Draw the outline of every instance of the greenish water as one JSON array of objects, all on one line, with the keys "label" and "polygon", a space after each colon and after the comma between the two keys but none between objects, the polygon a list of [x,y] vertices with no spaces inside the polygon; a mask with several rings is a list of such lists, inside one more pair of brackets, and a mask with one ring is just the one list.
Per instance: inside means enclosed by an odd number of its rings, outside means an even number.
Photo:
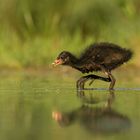
[{"label": "greenish water", "polygon": [[[83,140],[87,139],[102,140],[133,140],[138,140],[140,136],[139,129],[140,131],[140,92],[136,83],[128,83],[131,81],[126,82],[127,87],[124,87],[124,84],[118,86],[116,91],[110,93],[109,91],[102,89],[94,90],[76,91],[74,82],[76,78],[72,78],[68,76],[63,76],[63,77],[59,75],[54,78],[53,74],[43,75],[17,74],[6,76],[6,73],[5,76],[1,76],[0,85],[0,140],[58,140]],[[107,84],[102,83],[98,82],[93,86],[107,87]]]}]

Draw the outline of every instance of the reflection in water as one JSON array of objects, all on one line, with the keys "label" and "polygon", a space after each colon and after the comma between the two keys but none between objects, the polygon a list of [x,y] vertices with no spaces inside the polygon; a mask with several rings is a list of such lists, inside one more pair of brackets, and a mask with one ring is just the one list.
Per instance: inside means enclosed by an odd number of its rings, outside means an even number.
[{"label": "reflection in water", "polygon": [[53,111],[52,114],[53,119],[57,121],[58,122],[60,126],[68,126],[74,123],[74,122],[78,122],[84,126],[89,132],[109,134],[110,133],[116,132],[120,132],[129,128],[130,128],[131,124],[131,123],[128,117],[112,109],[112,105],[115,99],[115,95],[113,91],[109,91],[111,92],[108,94],[107,93],[107,98],[105,102],[105,105],[98,105],[96,104],[100,104],[102,101],[96,97],[95,99],[93,96],[87,97],[87,93],[86,92],[86,96],[84,92],[86,91],[78,91],[78,96],[82,101],[83,102],[80,108],[74,109],[73,111],[69,112],[65,112]]}]

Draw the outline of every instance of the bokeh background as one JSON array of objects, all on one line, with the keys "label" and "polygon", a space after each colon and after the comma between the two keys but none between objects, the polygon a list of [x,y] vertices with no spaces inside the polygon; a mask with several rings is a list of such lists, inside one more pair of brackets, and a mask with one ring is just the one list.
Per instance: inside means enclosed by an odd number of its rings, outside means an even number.
[{"label": "bokeh background", "polygon": [[29,68],[47,68],[52,62],[61,50],[66,50],[70,51],[75,54],[78,54],[86,47],[91,43],[99,41],[106,41],[118,44],[123,47],[130,48],[133,50],[134,54],[133,58],[129,64],[130,66],[140,67],[140,57],[139,53],[140,49],[140,0],[82,0],[84,1],[78,0],[0,0],[0,68],[12,68],[16,69]]},{"label": "bokeh background", "polygon": [[[0,140],[87,140],[140,140],[140,113],[139,109],[140,103],[140,54],[140,0],[0,0]],[[79,72],[68,67],[59,66],[52,69],[51,64],[60,52],[64,50],[69,51],[78,56],[89,44],[100,41],[107,42],[111,42],[119,45],[125,48],[130,48],[134,53],[132,60],[112,72],[113,76],[116,78],[115,93],[111,95],[107,89],[110,83],[102,82],[96,79],[90,87],[88,81],[84,87],[96,89],[94,90],[76,91],[76,81],[83,75]],[[104,129],[106,133],[109,129],[111,134],[104,133]],[[98,73],[104,77],[104,73]],[[115,95],[111,101],[111,96],[115,94]]]}]

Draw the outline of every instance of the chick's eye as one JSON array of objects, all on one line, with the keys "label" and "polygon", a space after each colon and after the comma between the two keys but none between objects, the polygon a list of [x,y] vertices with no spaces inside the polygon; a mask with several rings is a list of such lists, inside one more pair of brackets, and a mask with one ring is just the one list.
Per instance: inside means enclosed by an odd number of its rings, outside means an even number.
[{"label": "chick's eye", "polygon": [[64,59],[63,55],[62,57],[61,55],[60,59]]}]

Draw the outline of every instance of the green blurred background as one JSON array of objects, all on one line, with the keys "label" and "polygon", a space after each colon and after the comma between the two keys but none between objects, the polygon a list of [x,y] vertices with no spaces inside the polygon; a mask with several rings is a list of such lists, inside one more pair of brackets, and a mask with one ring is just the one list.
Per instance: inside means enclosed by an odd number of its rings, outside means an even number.
[{"label": "green blurred background", "polygon": [[0,68],[14,68],[18,69],[27,68],[47,68],[49,65],[62,50],[66,50],[70,51],[75,54],[79,54],[83,49],[91,43],[99,41],[105,41],[114,43],[118,44],[123,47],[130,48],[134,51],[134,56],[129,65],[140,67],[140,57],[139,53],[140,49],[140,6],[140,1],[138,0],[73,0],[0,0]]}]

